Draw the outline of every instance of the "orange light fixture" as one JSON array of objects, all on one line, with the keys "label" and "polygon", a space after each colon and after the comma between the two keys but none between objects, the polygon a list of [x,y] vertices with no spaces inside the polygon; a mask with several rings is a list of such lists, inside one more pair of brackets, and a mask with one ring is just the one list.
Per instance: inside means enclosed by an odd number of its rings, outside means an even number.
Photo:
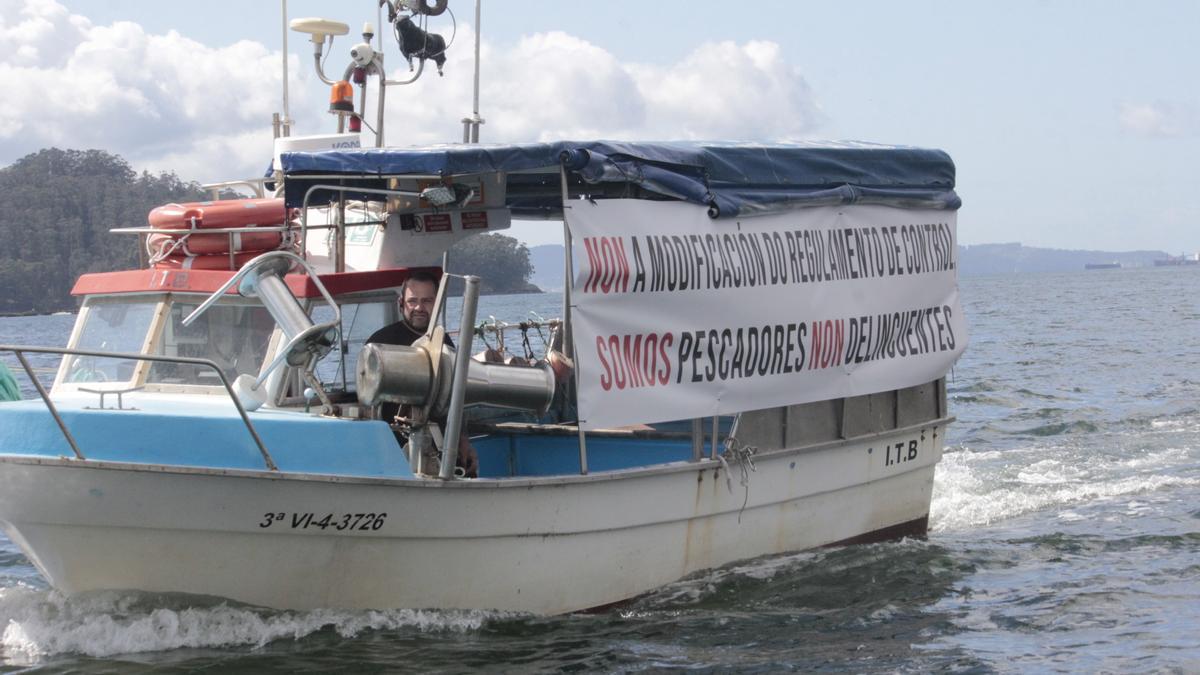
[{"label": "orange light fixture", "polygon": [[341,80],[334,83],[331,88],[329,112],[337,114],[353,112],[354,108],[353,101],[353,89],[351,83],[345,80]]}]

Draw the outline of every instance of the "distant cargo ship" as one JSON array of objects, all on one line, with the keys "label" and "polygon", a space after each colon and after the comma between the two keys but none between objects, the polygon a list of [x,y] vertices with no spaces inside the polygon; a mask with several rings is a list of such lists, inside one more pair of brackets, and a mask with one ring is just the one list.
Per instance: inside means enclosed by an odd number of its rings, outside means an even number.
[{"label": "distant cargo ship", "polygon": [[1200,253],[1189,256],[1182,254],[1178,257],[1170,256],[1164,259],[1155,259],[1153,264],[1157,267],[1174,266],[1191,266],[1200,265]]},{"label": "distant cargo ship", "polygon": [[1118,262],[1109,262],[1107,263],[1089,263],[1085,264],[1085,269],[1089,270],[1112,269],[1119,269],[1123,266]]}]

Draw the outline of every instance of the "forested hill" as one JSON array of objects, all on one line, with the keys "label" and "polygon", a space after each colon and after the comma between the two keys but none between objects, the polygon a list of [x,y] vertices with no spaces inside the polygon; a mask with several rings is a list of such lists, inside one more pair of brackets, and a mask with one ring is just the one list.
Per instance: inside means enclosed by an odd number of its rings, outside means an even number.
[{"label": "forested hill", "polygon": [[[182,180],[173,173],[136,173],[123,158],[98,150],[70,150],[46,149],[22,158],[0,170],[0,315],[75,309],[76,302],[69,292],[79,274],[133,268],[139,264],[137,236],[109,233],[110,228],[146,225],[150,209],[166,203],[201,200],[205,196],[198,183]],[[467,238],[451,251],[451,271],[483,276],[483,292],[506,293],[537,291],[528,281],[532,270],[526,246],[514,239],[497,233]]]},{"label": "forested hill", "polygon": [[148,210],[163,203],[198,200],[203,195],[198,183],[181,181],[174,173],[136,173],[123,158],[98,150],[88,151],[47,149],[25,157],[0,170],[0,313],[46,312],[76,307],[69,293],[75,279],[82,273],[135,267],[138,263],[136,236],[109,234],[109,228],[145,225]]},{"label": "forested hill", "polygon": [[[525,244],[512,237],[496,233],[489,233],[471,236],[457,243],[450,251],[448,270],[453,273],[477,275],[481,278],[480,289],[481,294],[508,294],[541,292],[540,288],[529,282],[534,270],[530,257],[530,252]],[[461,296],[463,284],[457,279],[452,279],[447,292]]]}]

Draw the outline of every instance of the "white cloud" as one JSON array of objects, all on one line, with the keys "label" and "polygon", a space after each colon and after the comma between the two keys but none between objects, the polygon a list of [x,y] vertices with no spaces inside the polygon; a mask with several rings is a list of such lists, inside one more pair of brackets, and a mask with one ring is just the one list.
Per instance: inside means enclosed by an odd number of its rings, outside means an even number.
[{"label": "white cloud", "polygon": [[772,42],[752,41],[743,45],[727,42],[701,45],[678,64],[665,68],[640,67],[635,69],[640,90],[651,111],[648,122],[652,135],[674,138],[786,139],[797,140],[810,135],[825,119],[807,83],[798,69],[784,62],[779,45]]},{"label": "white cloud", "polygon": [[0,53],[4,54],[6,63],[16,66],[48,65],[61,66],[72,49],[85,39],[90,23],[85,17],[70,15],[67,9],[53,0],[0,0]]},{"label": "white cloud", "polygon": [[485,85],[483,96],[490,118],[489,138],[509,141],[596,137],[636,139],[797,139],[811,133],[824,119],[802,74],[783,60],[779,46],[768,42],[702,44],[678,63],[665,67],[621,63],[609,51],[563,32],[525,36],[513,50],[484,61],[487,71],[500,74]]},{"label": "white cloud", "polygon": [[1200,127],[1200,115],[1194,106],[1177,102],[1158,101],[1153,103],[1123,103],[1119,106],[1118,119],[1122,127],[1138,135],[1157,137],[1178,137],[1196,134]]},{"label": "white cloud", "polygon": [[[173,31],[163,35],[148,34],[138,25],[127,21],[99,27],[50,0],[0,0],[0,29],[0,48],[11,54],[0,65],[0,87],[11,95],[0,116],[0,164],[45,147],[99,148],[123,155],[137,167],[174,171],[185,179],[216,180],[259,175],[270,160],[270,117],[281,108],[279,54],[248,40],[215,49]],[[703,44],[676,64],[656,66],[622,63],[612,52],[562,31],[523,36],[513,48],[501,51],[484,41],[481,102],[484,141],[505,142],[597,137],[636,139],[794,139],[806,136],[823,122],[822,114],[802,73],[784,60],[779,45],[769,42]],[[431,65],[414,85],[388,88],[387,142],[394,145],[457,141],[463,132],[460,120],[471,112],[474,35],[461,23],[442,78]],[[327,88],[317,80],[303,44],[289,61],[291,109],[299,134],[332,133],[335,119],[326,113]],[[340,75],[352,41],[339,37],[327,62],[328,75]],[[388,45],[389,78],[408,78],[407,64]],[[374,127],[375,80],[370,81],[368,123]]]},{"label": "white cloud", "polygon": [[[280,109],[280,56],[257,43],[244,41],[220,48],[211,48],[172,31],[164,35],[149,35],[137,24],[122,21],[108,26],[94,26],[86,18],[68,15],[64,8],[49,0],[1,0],[4,17],[17,17],[10,23],[0,24],[0,44],[21,55],[0,63],[0,88],[11,94],[0,112],[0,141],[4,149],[0,162],[10,162],[26,153],[50,146],[69,148],[100,148],[122,155],[138,166],[161,165],[164,157],[213,156],[214,139],[237,138],[255,131],[264,133],[254,174],[266,166],[270,153],[269,126],[272,112]],[[243,170],[236,154],[201,164],[185,161],[175,168],[182,177],[211,179],[213,170]],[[293,57],[290,70],[295,73],[301,64]]]},{"label": "white cloud", "polygon": [[628,136],[644,126],[648,115],[647,106],[631,73],[610,52],[560,31],[523,37],[512,51],[500,54],[490,69],[501,75],[488,83],[486,99],[496,123],[490,131],[503,140],[546,140],[592,136]]}]

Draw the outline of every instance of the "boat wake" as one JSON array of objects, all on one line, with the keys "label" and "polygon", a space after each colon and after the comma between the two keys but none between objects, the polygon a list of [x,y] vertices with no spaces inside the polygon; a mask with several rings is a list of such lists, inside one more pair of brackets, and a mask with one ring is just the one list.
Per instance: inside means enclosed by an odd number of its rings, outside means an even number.
[{"label": "boat wake", "polygon": [[975,452],[962,448],[948,449],[937,469],[930,515],[930,530],[935,533],[967,530],[1059,506],[1065,519],[1070,513],[1068,508],[1113,498],[1200,486],[1200,474],[1195,470],[1200,453],[1195,447],[1174,447],[1106,452],[1102,440],[1093,437],[1089,443],[1075,442],[1069,445],[1035,446],[997,451]]},{"label": "boat wake", "polygon": [[102,592],[67,598],[56,592],[20,585],[0,589],[0,623],[5,626],[0,642],[7,665],[30,665],[59,654],[79,654],[95,657],[163,651],[185,648],[260,648],[278,640],[300,640],[321,631],[331,631],[345,639],[370,631],[463,632],[478,630],[485,622],[510,616],[502,612],[409,610],[363,611],[323,610],[293,612],[232,605],[217,599],[130,592]]}]

